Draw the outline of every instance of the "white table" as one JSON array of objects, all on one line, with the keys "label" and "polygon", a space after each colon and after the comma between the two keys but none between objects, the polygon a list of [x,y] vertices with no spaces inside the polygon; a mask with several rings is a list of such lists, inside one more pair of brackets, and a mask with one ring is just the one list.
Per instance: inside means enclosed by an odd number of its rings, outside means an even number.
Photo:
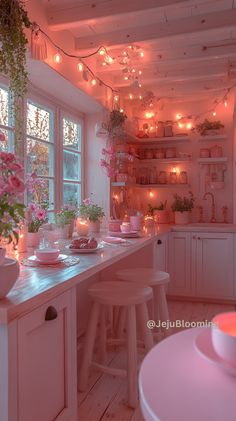
[{"label": "white table", "polygon": [[230,376],[222,370],[206,360],[198,354],[194,347],[194,343],[195,337],[205,328],[195,328],[186,330],[169,337],[154,347],[148,354],[144,360],[141,367],[139,379],[140,399],[142,412],[146,421],[215,421],[236,421],[236,377]]}]

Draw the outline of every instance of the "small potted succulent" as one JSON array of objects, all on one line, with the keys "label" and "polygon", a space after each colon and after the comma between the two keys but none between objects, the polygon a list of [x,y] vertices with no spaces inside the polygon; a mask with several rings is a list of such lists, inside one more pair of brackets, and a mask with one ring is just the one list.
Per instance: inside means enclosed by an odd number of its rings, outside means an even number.
[{"label": "small potted succulent", "polygon": [[90,228],[90,232],[99,232],[100,230],[100,226],[101,220],[105,215],[102,207],[101,207],[96,204],[94,204],[90,198],[85,198],[79,208],[79,212],[80,216],[88,219],[89,221]]},{"label": "small potted succulent", "polygon": [[152,213],[156,222],[160,224],[168,224],[169,220],[169,213],[167,210],[167,200],[164,202],[159,202],[161,203],[157,206],[152,208]]},{"label": "small potted succulent", "polygon": [[56,213],[55,218],[56,223],[58,227],[62,230],[62,237],[66,239],[72,237],[72,236],[74,229],[75,220],[77,215],[77,208],[73,205],[64,205],[60,211]]},{"label": "small potted succulent", "polygon": [[189,215],[192,210],[194,206],[194,200],[193,193],[189,191],[189,197],[182,197],[178,194],[174,194],[174,201],[172,204],[171,208],[174,213],[175,217],[175,224],[177,224],[184,225],[189,223]]},{"label": "small potted succulent", "polygon": [[219,131],[220,129],[224,128],[224,125],[220,122],[222,121],[210,121],[207,119],[204,120],[204,121],[196,125],[195,130],[203,136],[208,135],[216,135]]}]

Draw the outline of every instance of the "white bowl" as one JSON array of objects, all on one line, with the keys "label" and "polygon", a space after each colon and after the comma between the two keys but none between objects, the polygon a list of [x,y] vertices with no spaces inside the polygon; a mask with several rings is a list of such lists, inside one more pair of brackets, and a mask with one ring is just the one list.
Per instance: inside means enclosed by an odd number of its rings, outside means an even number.
[{"label": "white bowl", "polygon": [[58,257],[60,253],[60,250],[55,248],[56,249],[50,248],[46,248],[44,249],[39,249],[35,250],[35,254],[37,258],[41,261],[55,261]]},{"label": "white bowl", "polygon": [[5,258],[4,262],[1,266],[0,273],[0,298],[4,298],[8,293],[11,289],[15,283],[19,275],[19,264],[17,260],[10,258]]},{"label": "white bowl", "polygon": [[213,318],[212,322],[213,324],[211,330],[212,342],[215,352],[226,362],[235,367],[236,367],[236,312],[227,312],[219,314]]}]

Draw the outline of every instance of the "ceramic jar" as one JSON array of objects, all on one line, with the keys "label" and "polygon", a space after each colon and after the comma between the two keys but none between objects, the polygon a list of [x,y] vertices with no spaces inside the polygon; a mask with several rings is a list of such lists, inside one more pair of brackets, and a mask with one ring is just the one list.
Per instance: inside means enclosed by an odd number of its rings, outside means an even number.
[{"label": "ceramic jar", "polygon": [[159,174],[158,178],[158,182],[161,184],[166,184],[167,182],[167,175],[166,171],[160,171]]},{"label": "ceramic jar", "polygon": [[181,171],[179,175],[179,183],[182,184],[187,184],[188,182],[187,172],[185,171]]},{"label": "ceramic jar", "polygon": [[37,248],[39,246],[40,240],[40,236],[39,232],[32,232],[34,233],[28,232],[27,235],[27,241],[28,247],[33,248]]},{"label": "ceramic jar", "polygon": [[98,220],[94,222],[90,221],[89,224],[89,232],[94,233],[99,233],[100,231],[100,226],[101,224],[99,220]]},{"label": "ceramic jar", "polygon": [[166,158],[175,158],[176,156],[176,148],[174,147],[170,147],[166,149]]},{"label": "ceramic jar", "polygon": [[210,150],[206,148],[201,148],[200,151],[200,157],[203,158],[208,158],[210,155]]},{"label": "ceramic jar", "polygon": [[158,124],[156,133],[157,137],[164,137],[165,133],[164,122],[158,121]]},{"label": "ceramic jar", "polygon": [[163,149],[157,149],[155,153],[155,158],[158,159],[164,159],[165,157],[165,150]]}]

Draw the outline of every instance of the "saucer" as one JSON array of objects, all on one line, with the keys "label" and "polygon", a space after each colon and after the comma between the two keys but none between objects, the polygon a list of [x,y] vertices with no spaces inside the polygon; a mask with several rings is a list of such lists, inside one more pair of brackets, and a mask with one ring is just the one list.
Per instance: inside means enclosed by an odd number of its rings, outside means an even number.
[{"label": "saucer", "polygon": [[60,254],[56,260],[49,260],[47,261],[43,260],[43,261],[38,259],[35,255],[33,255],[29,257],[28,258],[29,261],[35,263],[42,265],[51,265],[58,264],[65,260],[68,256],[64,254]]},{"label": "saucer", "polygon": [[194,343],[196,351],[203,357],[210,362],[214,364],[229,374],[233,376],[236,376],[236,366],[234,367],[227,363],[221,358],[218,355],[215,351],[212,344],[211,337],[211,328],[205,328],[195,339],[195,343]]},{"label": "saucer", "polygon": [[105,247],[101,244],[97,244],[99,245],[95,248],[90,248],[92,249],[86,248],[82,249],[76,248],[78,249],[72,248],[70,248],[69,244],[68,246],[67,244],[66,249],[70,251],[71,254],[83,254],[96,253],[96,252],[101,250]]}]

